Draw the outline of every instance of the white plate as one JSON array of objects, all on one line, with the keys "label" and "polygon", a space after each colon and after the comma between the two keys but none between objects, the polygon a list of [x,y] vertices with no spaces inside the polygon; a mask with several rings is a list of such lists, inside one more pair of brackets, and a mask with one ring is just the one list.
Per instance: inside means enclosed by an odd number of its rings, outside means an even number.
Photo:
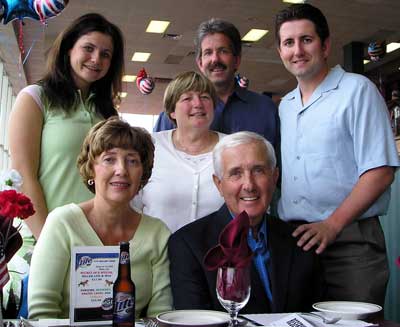
[{"label": "white plate", "polygon": [[382,310],[381,306],[374,304],[362,302],[342,301],[327,301],[325,302],[320,302],[313,304],[313,308],[323,313],[327,316],[332,317],[340,317],[343,319],[354,319],[354,320],[366,318],[370,314],[378,312]]},{"label": "white plate", "polygon": [[169,326],[226,326],[229,322],[229,315],[223,312],[207,310],[176,310],[174,311],[170,311],[159,314],[156,318],[162,324]]}]

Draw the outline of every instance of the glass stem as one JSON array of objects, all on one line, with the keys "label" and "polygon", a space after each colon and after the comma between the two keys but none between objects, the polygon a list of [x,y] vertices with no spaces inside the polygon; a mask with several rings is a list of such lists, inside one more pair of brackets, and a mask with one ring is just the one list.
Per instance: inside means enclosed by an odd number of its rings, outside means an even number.
[{"label": "glass stem", "polygon": [[237,318],[238,314],[238,309],[237,311],[234,307],[230,308],[229,312],[230,316],[230,326],[234,327],[237,326],[238,322]]}]

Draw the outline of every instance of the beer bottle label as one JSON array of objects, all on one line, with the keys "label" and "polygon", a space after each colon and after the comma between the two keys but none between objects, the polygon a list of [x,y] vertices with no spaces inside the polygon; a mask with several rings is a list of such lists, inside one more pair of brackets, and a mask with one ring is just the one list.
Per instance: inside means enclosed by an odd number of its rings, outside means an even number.
[{"label": "beer bottle label", "polygon": [[129,252],[124,251],[120,253],[120,264],[125,264],[129,263],[130,258],[129,256]]},{"label": "beer bottle label", "polygon": [[117,292],[114,297],[114,303],[113,322],[115,323],[119,323],[131,321],[134,321],[134,319],[135,311],[134,313],[135,307],[134,309],[135,300],[132,294],[131,293],[121,292]]}]

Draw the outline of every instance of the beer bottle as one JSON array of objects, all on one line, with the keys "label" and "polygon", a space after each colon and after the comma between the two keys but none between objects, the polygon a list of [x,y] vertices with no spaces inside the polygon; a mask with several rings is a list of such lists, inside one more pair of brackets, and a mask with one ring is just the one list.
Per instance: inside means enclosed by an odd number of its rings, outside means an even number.
[{"label": "beer bottle", "polygon": [[129,242],[120,242],[120,253],[119,260],[118,275],[113,287],[113,327],[131,327],[135,326],[135,285],[131,279],[131,273],[129,249]]}]

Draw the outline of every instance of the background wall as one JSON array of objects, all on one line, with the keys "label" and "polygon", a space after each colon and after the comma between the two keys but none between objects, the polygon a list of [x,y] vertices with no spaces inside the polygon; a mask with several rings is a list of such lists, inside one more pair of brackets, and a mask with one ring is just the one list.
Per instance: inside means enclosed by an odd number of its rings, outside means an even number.
[{"label": "background wall", "polygon": [[397,172],[395,180],[392,185],[391,200],[387,216],[381,216],[381,222],[385,235],[389,261],[390,273],[390,278],[386,296],[385,309],[385,319],[394,320],[400,323],[400,267],[396,266],[395,260],[400,254],[400,176],[400,172]]}]

